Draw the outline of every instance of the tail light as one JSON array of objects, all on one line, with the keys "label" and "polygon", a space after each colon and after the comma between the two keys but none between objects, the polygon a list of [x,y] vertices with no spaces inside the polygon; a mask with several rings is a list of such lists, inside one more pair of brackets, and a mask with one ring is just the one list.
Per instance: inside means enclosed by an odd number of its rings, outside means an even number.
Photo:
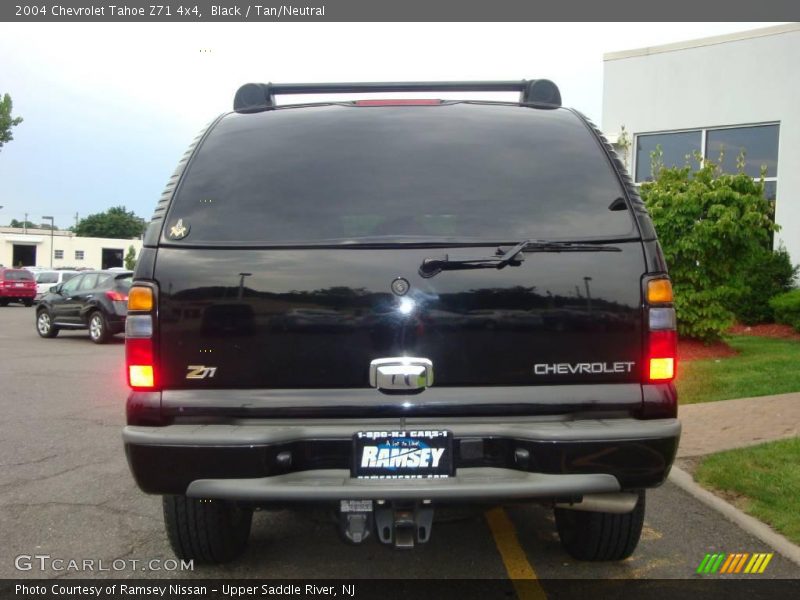
[{"label": "tail light", "polygon": [[110,300],[120,302],[128,300],[128,296],[118,291],[114,290],[109,290],[104,293]]},{"label": "tail light", "polygon": [[647,335],[644,376],[647,383],[660,383],[672,381],[675,377],[677,364],[677,344],[676,317],[673,305],[673,295],[670,281],[666,276],[648,280],[646,284]]},{"label": "tail light", "polygon": [[126,367],[129,386],[134,390],[149,391],[156,390],[158,385],[154,338],[155,294],[154,286],[147,284],[136,284],[130,288],[127,298],[128,310],[126,321]]}]

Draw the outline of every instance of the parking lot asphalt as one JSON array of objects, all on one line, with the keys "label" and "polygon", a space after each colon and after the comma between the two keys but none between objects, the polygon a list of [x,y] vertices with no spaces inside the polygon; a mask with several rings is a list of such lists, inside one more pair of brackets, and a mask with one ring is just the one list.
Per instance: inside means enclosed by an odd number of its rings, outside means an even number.
[{"label": "parking lot asphalt", "polygon": [[[559,546],[551,511],[535,505],[508,505],[502,514],[507,531],[499,533],[483,507],[443,511],[437,514],[431,542],[412,551],[395,550],[372,539],[357,547],[342,543],[331,515],[323,511],[298,510],[256,513],[248,552],[235,563],[218,567],[195,566],[193,571],[177,572],[148,561],[173,559],[163,530],[160,498],[141,494],[128,472],[121,440],[126,392],[123,369],[124,345],[121,336],[104,346],[92,345],[85,331],[63,332],[55,339],[39,339],[34,326],[34,309],[14,305],[0,309],[0,492],[0,578],[177,577],[342,578],[506,578],[515,565],[539,578],[637,579],[696,578],[695,571],[706,553],[763,552],[773,551],[670,483],[648,493],[645,528],[639,547],[631,558],[618,563],[582,563],[572,560]],[[797,578],[800,568],[776,554],[760,578]],[[93,570],[72,570],[69,561],[92,561]],[[64,560],[61,570],[53,568],[52,559]],[[518,554],[509,559],[508,544]],[[48,559],[17,559],[47,555]]]}]

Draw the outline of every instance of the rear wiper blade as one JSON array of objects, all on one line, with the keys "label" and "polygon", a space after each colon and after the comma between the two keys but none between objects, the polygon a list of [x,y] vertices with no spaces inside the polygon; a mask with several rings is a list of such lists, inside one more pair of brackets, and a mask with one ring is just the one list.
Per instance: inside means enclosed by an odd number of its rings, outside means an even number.
[{"label": "rear wiper blade", "polygon": [[494,256],[453,258],[448,255],[441,257],[431,257],[424,259],[419,269],[420,276],[427,278],[432,277],[444,270],[462,270],[486,268],[502,269],[507,266],[519,266],[524,259],[523,252],[581,252],[604,251],[620,252],[618,247],[570,242],[554,242],[534,240],[526,240],[515,245],[509,250],[504,252],[499,248]]},{"label": "rear wiper blade", "polygon": [[419,269],[419,274],[425,278],[432,277],[443,270],[460,270],[486,268],[493,268],[500,269],[510,265],[519,265],[525,258],[520,254],[532,240],[526,240],[517,244],[504,253],[498,248],[498,252],[495,256],[463,258],[450,258],[449,254],[441,258],[428,258],[424,259]]}]

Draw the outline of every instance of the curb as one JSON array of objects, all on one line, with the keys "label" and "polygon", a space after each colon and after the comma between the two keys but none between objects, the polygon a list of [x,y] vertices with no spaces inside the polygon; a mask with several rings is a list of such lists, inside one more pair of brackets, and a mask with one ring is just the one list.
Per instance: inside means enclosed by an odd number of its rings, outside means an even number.
[{"label": "curb", "polygon": [[774,531],[766,524],[748,515],[719,497],[697,484],[689,473],[673,465],[669,476],[669,480],[698,500],[718,512],[745,531],[757,538],[794,563],[800,565],[800,546],[796,545],[780,534]]}]

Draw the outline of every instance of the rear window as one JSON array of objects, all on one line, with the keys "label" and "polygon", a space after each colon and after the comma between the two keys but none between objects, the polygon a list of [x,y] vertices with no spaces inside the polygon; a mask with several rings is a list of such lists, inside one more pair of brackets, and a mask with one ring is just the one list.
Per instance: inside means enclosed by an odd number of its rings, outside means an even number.
[{"label": "rear window", "polygon": [[6,270],[3,276],[6,281],[34,281],[34,276],[30,271],[24,270]]},{"label": "rear window", "polygon": [[47,284],[58,283],[58,273],[54,272],[41,272],[36,275],[36,282],[40,284]]},{"label": "rear window", "polygon": [[117,277],[115,285],[116,288],[126,292],[128,291],[132,285],[132,276],[127,276],[123,277]]},{"label": "rear window", "polygon": [[420,107],[376,107],[331,106],[281,109],[253,115],[229,115],[216,125],[191,162],[167,217],[165,235],[174,227],[186,234],[179,243],[283,243],[383,241],[509,241],[527,239],[603,239],[635,236],[636,232],[629,210],[610,211],[609,206],[624,193],[598,141],[575,115],[565,110],[546,111],[514,106],[459,103]]}]

